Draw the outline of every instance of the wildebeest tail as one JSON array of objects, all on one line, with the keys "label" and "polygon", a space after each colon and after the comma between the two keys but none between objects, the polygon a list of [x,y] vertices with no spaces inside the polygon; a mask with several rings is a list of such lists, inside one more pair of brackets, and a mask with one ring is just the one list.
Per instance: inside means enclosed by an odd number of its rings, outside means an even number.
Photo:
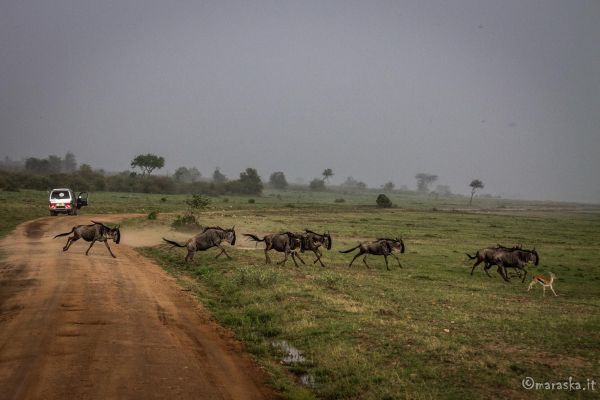
[{"label": "wildebeest tail", "polygon": [[65,236],[66,236],[70,234],[74,232],[72,231],[74,231],[76,227],[73,227],[71,231],[65,233],[57,234],[54,238]]},{"label": "wildebeest tail", "polygon": [[169,244],[173,245],[171,246],[182,247],[182,248],[187,246],[186,245],[182,245],[174,241],[173,241],[166,239],[163,237],[162,239]]},{"label": "wildebeest tail", "polygon": [[476,259],[477,257],[476,256],[472,256],[467,253],[465,253],[469,258],[470,259]]},{"label": "wildebeest tail", "polygon": [[360,245],[359,243],[358,245],[352,248],[347,250],[342,250],[338,252],[342,253],[347,253],[351,252],[361,246]]},{"label": "wildebeest tail", "polygon": [[256,242],[262,242],[264,241],[264,237],[263,239],[258,238],[256,235],[252,234],[243,234],[243,235],[248,237],[252,240]]}]

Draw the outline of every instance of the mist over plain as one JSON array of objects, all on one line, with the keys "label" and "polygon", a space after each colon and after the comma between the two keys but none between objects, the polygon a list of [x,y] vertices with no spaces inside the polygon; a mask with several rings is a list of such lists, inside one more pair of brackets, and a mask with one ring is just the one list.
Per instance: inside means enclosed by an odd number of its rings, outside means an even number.
[{"label": "mist over plain", "polygon": [[486,183],[482,193],[545,200],[600,202],[600,132],[600,48],[596,43],[600,35],[599,2],[519,1],[493,2],[458,1],[346,2],[162,2],[137,0],[112,3],[84,1],[29,1],[4,4],[0,19],[0,156],[15,159],[74,153],[78,162],[111,171],[127,170],[134,156],[150,152],[166,157],[166,167],[157,173],[173,173],[178,166],[196,167],[207,177],[217,167],[232,179],[247,167],[256,168],[265,181],[273,171],[284,171],[290,182],[318,178],[325,167],[333,170],[332,184],[342,183],[349,175],[376,188],[388,181],[414,189],[416,172],[438,174],[437,184],[449,185],[454,193],[470,193],[469,182],[476,177]]}]

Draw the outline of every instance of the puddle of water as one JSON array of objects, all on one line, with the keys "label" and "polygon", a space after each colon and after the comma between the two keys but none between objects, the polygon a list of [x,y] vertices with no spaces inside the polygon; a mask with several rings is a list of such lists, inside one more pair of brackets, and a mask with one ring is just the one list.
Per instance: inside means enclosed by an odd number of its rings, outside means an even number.
[{"label": "puddle of water", "polygon": [[308,387],[313,389],[317,388],[317,384],[314,376],[310,374],[305,374],[301,376],[300,377],[300,382],[304,385]]},{"label": "puddle of water", "polygon": [[305,357],[302,354],[298,349],[293,346],[288,342],[284,340],[277,341],[273,341],[272,346],[281,350],[286,354],[282,359],[282,362],[286,364],[293,364],[302,363],[306,361]]},{"label": "puddle of water", "polygon": [[[284,340],[280,340],[271,342],[271,345],[275,348],[279,349],[284,355],[280,362],[287,365],[300,364],[306,362],[306,358],[302,355],[301,351],[293,346],[288,342]],[[307,373],[299,376],[300,383],[307,387],[314,389],[318,387],[317,383],[314,376],[311,374]]]}]

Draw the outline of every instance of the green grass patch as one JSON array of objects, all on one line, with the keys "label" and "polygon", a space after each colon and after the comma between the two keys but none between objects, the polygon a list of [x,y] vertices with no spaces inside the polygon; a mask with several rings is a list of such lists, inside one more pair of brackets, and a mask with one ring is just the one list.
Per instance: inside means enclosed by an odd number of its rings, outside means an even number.
[{"label": "green grass patch", "polygon": [[[296,268],[290,260],[286,266],[264,265],[264,255],[260,246],[256,251],[231,247],[232,260],[215,260],[212,252],[198,253],[194,263],[182,263],[184,252],[160,247],[139,249],[176,275],[192,276],[197,283],[196,293],[221,323],[232,329],[258,359],[272,370],[285,369],[289,379],[307,387],[316,397],[327,399],[356,398],[367,399],[400,398],[489,398],[501,393],[509,397],[543,397],[549,393],[521,389],[521,379],[529,375],[539,381],[556,380],[571,376],[577,379],[597,378],[600,336],[600,262],[600,217],[592,214],[505,215],[422,211],[332,208],[238,210],[233,219],[229,213],[209,218],[222,219],[227,226],[235,219],[244,227],[262,232],[313,227],[329,230],[333,234],[334,248],[323,256],[328,268],[314,267],[310,253],[302,254],[308,265]],[[555,272],[559,278],[555,285],[560,297],[542,297],[540,287],[530,293],[516,277],[507,285],[493,271],[493,278],[487,278],[480,269],[470,276],[470,265],[463,254],[497,242],[522,243],[540,251],[540,266],[529,270],[538,273]],[[352,247],[361,239],[386,235],[403,236],[407,252],[399,257],[405,267],[400,269],[390,257],[391,271],[387,271],[382,258],[369,257],[370,270],[358,259],[350,270],[346,265],[353,256],[336,251]],[[279,364],[284,356],[272,344],[283,339],[302,352],[307,361],[295,365]],[[569,397],[569,392],[552,392],[552,396]],[[272,256],[274,263],[283,257],[275,252]]]}]

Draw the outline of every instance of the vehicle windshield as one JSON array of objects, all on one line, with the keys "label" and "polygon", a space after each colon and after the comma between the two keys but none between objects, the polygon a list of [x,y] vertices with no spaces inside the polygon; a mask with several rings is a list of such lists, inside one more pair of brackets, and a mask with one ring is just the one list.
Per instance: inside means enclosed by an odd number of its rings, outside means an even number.
[{"label": "vehicle windshield", "polygon": [[50,198],[53,199],[70,199],[70,196],[68,191],[66,190],[61,190],[57,191],[53,191]]}]

